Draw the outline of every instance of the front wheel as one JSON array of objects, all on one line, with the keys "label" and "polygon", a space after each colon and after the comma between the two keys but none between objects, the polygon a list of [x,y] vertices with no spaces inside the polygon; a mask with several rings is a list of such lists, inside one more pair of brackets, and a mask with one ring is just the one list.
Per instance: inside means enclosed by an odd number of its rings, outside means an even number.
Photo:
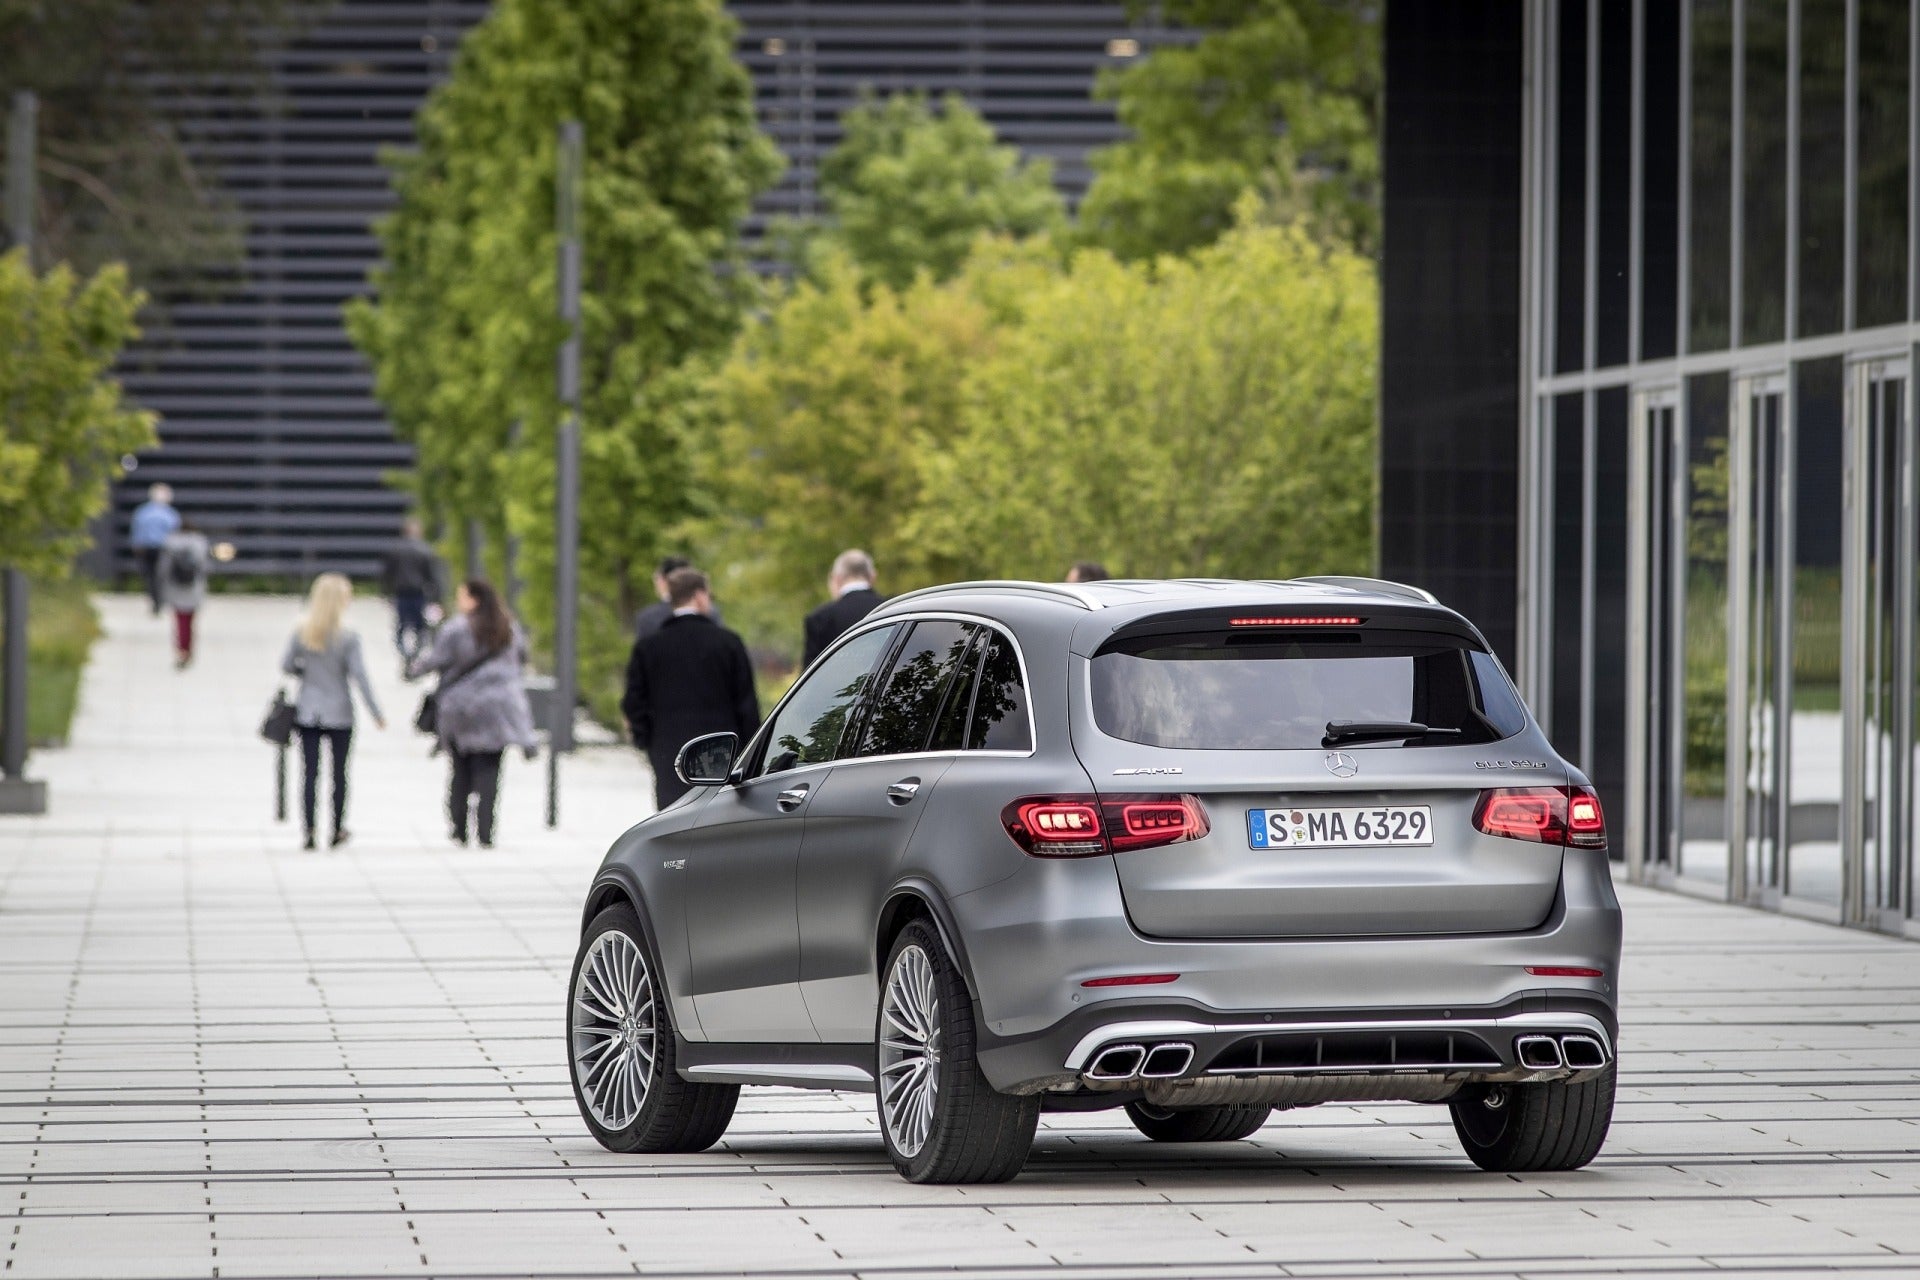
[{"label": "front wheel", "polygon": [[896,939],[884,971],[876,1034],[878,1118],[889,1157],[902,1176],[915,1183],[982,1183],[1008,1181],[1020,1171],[1031,1148],[1040,1111],[1040,1098],[1005,1095],[993,1089],[977,1063],[972,1005],[966,986],[935,929],[924,919],[911,921]]},{"label": "front wheel", "polygon": [[1609,1129],[1615,1096],[1616,1068],[1612,1064],[1592,1079],[1578,1083],[1510,1084],[1485,1086],[1469,1090],[1449,1104],[1456,1133],[1467,1155],[1482,1169],[1493,1172],[1566,1171],[1581,1168],[1597,1156]]},{"label": "front wheel", "polygon": [[1125,1109],[1129,1119],[1142,1134],[1155,1141],[1186,1143],[1235,1141],[1249,1137],[1263,1126],[1272,1112],[1267,1105],[1230,1105],[1169,1109],[1142,1101],[1128,1103]]},{"label": "front wheel", "polygon": [[583,936],[571,978],[568,1020],[568,1060],[576,1102],[592,1134],[607,1149],[630,1153],[696,1152],[707,1149],[722,1136],[736,1107],[739,1085],[693,1084],[680,1078],[675,1068],[675,1039],[667,994],[638,917],[630,907],[617,904],[597,915]]}]

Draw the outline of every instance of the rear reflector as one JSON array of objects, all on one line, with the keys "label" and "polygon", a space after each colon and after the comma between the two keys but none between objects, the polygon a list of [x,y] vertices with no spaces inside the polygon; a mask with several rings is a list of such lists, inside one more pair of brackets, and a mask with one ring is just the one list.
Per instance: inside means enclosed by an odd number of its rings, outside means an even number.
[{"label": "rear reflector", "polygon": [[1234,618],[1228,624],[1233,627],[1300,626],[1342,626],[1359,625],[1363,619],[1353,616],[1296,616],[1292,617],[1259,616]]},{"label": "rear reflector", "polygon": [[1087,988],[1094,988],[1165,984],[1175,981],[1181,976],[1177,973],[1160,973],[1154,974],[1120,975],[1085,980],[1080,985]]},{"label": "rear reflector", "polygon": [[1474,827],[1485,834],[1565,847],[1604,849],[1607,843],[1604,818],[1598,798],[1588,787],[1531,787],[1487,790],[1481,794],[1474,815]]},{"label": "rear reflector", "polygon": [[1530,966],[1525,966],[1525,972],[1534,977],[1598,978],[1604,977],[1604,971],[1594,968],[1574,966]]},{"label": "rear reflector", "polygon": [[1211,826],[1198,799],[1190,795],[1132,795],[1110,796],[1072,795],[1022,798],[1007,805],[1000,816],[1010,837],[1031,855],[1046,857],[1087,857],[1170,845],[1206,836]]}]

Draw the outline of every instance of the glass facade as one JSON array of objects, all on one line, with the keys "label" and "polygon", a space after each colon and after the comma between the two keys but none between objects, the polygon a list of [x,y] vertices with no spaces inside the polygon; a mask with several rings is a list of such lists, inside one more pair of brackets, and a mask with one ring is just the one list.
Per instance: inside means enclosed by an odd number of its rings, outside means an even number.
[{"label": "glass facade", "polygon": [[1529,0],[1523,8],[1527,147],[1522,170],[1522,314],[1534,323],[1521,365],[1517,674],[1557,745],[1589,772],[1609,809],[1617,855],[1645,882],[1920,937],[1913,887],[1920,865],[1920,694],[1915,680],[1920,641],[1920,459],[1910,385],[1916,352],[1916,69],[1920,64],[1920,0]]}]

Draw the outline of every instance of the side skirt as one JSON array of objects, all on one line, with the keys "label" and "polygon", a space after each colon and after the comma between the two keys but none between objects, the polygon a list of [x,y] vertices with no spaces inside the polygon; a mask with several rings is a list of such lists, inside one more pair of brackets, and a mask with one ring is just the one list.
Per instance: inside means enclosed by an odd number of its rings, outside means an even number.
[{"label": "side skirt", "polygon": [[876,1090],[873,1076],[874,1048],[868,1044],[695,1043],[676,1037],[678,1073],[689,1082],[777,1086],[869,1092]]}]

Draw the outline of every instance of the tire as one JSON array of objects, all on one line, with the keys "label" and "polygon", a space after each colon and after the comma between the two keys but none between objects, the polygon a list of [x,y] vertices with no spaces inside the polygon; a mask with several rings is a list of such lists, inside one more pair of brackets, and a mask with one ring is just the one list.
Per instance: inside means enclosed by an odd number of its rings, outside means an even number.
[{"label": "tire", "polygon": [[1611,1064],[1599,1075],[1585,1082],[1484,1086],[1450,1103],[1454,1127],[1465,1152],[1480,1168],[1492,1172],[1566,1171],[1581,1168],[1594,1159],[1602,1147],[1610,1125],[1615,1095],[1616,1066]]},{"label": "tire", "polygon": [[634,910],[623,904],[609,907],[596,916],[583,936],[568,985],[567,1050],[570,1077],[580,1113],[596,1139],[609,1150],[626,1153],[685,1153],[706,1150],[724,1134],[738,1101],[739,1085],[697,1084],[680,1079],[675,1066],[676,1045],[670,1005],[650,943]]},{"label": "tire", "polygon": [[1040,1111],[1040,1098],[1001,1094],[991,1087],[978,1066],[972,1003],[964,981],[929,921],[911,920],[894,943],[883,970],[876,1030],[876,1098],[881,1132],[889,1156],[899,1173],[910,1182],[948,1184],[1002,1182],[1016,1177],[1030,1152]]},{"label": "tire", "polygon": [[1223,1142],[1241,1140],[1258,1131],[1271,1116],[1271,1107],[1264,1105],[1230,1105],[1175,1109],[1162,1108],[1146,1102],[1131,1102],[1125,1108],[1128,1118],[1143,1135],[1157,1142],[1186,1143]]}]

